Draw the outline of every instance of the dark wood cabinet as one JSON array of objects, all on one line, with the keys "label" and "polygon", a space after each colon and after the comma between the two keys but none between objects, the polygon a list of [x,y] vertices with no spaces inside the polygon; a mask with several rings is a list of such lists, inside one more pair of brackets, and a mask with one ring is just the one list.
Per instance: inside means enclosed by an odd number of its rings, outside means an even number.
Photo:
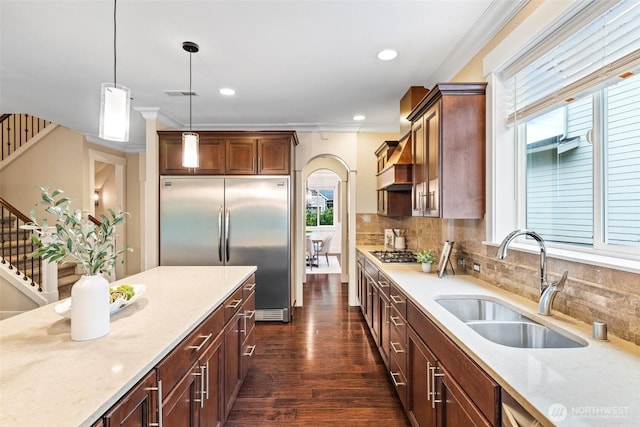
[{"label": "dark wood cabinet", "polygon": [[186,168],[182,166],[182,144],[181,133],[171,132],[158,132],[159,136],[159,171],[161,175],[215,175],[224,174],[225,168],[225,139],[206,134],[200,135],[199,154],[199,160],[200,164],[199,168]]},{"label": "dark wood cabinet", "polygon": [[201,373],[198,364],[194,363],[187,371],[177,384],[171,390],[163,401],[162,414],[163,425],[178,425],[186,427],[197,427],[199,418],[199,405],[202,398],[200,390]]},{"label": "dark wood cabinet", "polygon": [[142,380],[132,389],[108,412],[104,415],[97,425],[112,426],[143,427],[158,425],[159,420],[168,426],[218,427],[223,425],[249,368],[255,349],[255,274],[240,286],[212,313],[183,340]]},{"label": "dark wood cabinet", "polygon": [[486,83],[443,83],[438,85],[421,100],[408,117],[412,124],[411,132],[413,144],[413,173],[412,212],[414,216],[423,216],[441,218],[483,218],[485,208],[485,122],[486,118],[485,95]]},{"label": "dark wood cabinet", "polygon": [[255,354],[256,345],[255,342],[255,316],[256,312],[255,307],[255,283],[243,286],[243,325],[241,336],[242,342],[242,361],[241,365],[242,377],[243,382],[248,372],[251,362],[251,361]]},{"label": "dark wood cabinet", "polygon": [[258,141],[258,165],[257,174],[262,175],[287,175],[290,173],[291,155],[291,143],[289,138],[260,138]]},{"label": "dark wood cabinet", "polygon": [[377,162],[377,173],[376,177],[377,187],[377,211],[378,215],[387,216],[411,216],[411,199],[412,177],[411,146],[410,134],[408,134],[400,141],[386,141],[376,150]]},{"label": "dark wood cabinet", "polygon": [[[435,411],[437,424],[418,422],[415,426],[429,426],[434,425],[455,427],[460,425],[477,426],[499,426],[501,417],[500,412],[500,387],[430,320],[411,302],[407,310],[407,318],[410,328],[408,332],[410,352],[409,363],[409,404],[414,413],[423,409],[418,408],[421,401],[420,394],[424,392],[423,388],[414,383],[422,380],[426,371],[427,377],[426,382],[427,402]],[[423,417],[413,416],[417,420],[426,419]],[[426,357],[419,356],[419,352],[423,353]],[[414,389],[417,397],[413,398]],[[411,406],[412,400],[416,406]],[[433,419],[428,414],[428,420]]]},{"label": "dark wood cabinet", "polygon": [[[435,391],[435,387],[431,384],[431,367],[437,366],[436,358],[418,336],[409,328],[408,337],[408,367],[409,385],[407,401],[407,411],[409,419],[413,426],[436,426],[436,409],[434,401],[432,401],[432,395]],[[437,395],[436,400],[441,399]]]},{"label": "dark wood cabinet", "polygon": [[149,426],[154,423],[158,422],[157,406],[158,398],[158,391],[156,373],[155,369],[150,372],[135,386],[100,420],[94,426],[104,425],[106,427],[138,427]]},{"label": "dark wood cabinet", "polygon": [[359,252],[358,256],[359,286],[361,297],[361,308],[379,352],[389,370],[389,376],[413,427],[434,426],[442,427],[475,426],[499,426],[501,419],[501,390],[497,383],[489,376],[418,308],[399,287],[386,276],[384,272]]},{"label": "dark wood cabinet", "polygon": [[227,152],[225,173],[228,175],[252,175],[257,173],[257,139],[253,138],[234,138],[226,140],[226,148]]},{"label": "dark wood cabinet", "polygon": [[158,131],[159,141],[159,170],[161,175],[289,175],[291,171],[291,145],[297,145],[298,141],[295,132],[283,131],[246,132],[234,131],[225,132],[211,131],[198,132],[200,137],[199,160],[200,164],[199,168],[182,168],[182,132],[176,131]]},{"label": "dark wood cabinet", "polygon": [[224,395],[225,420],[232,407],[234,399],[238,392],[242,382],[242,342],[241,337],[243,322],[242,314],[235,314],[233,318],[228,322],[224,332],[225,372]]},{"label": "dark wood cabinet", "polygon": [[440,367],[442,373],[440,387],[440,399],[443,403],[443,410],[438,414],[438,425],[443,426],[463,426],[490,427],[491,423],[482,415],[461,387],[444,367]]},{"label": "dark wood cabinet", "polygon": [[380,308],[379,337],[379,347],[380,353],[387,368],[389,367],[390,345],[390,320],[391,306],[389,296],[389,280],[380,272],[378,282],[379,296],[378,301]]},{"label": "dark wood cabinet", "polygon": [[199,427],[218,427],[222,426],[224,422],[223,400],[224,386],[223,382],[224,374],[224,353],[223,340],[224,336],[221,332],[214,341],[207,349],[200,359],[199,364],[201,383],[201,389],[202,393],[200,398],[199,423]]}]

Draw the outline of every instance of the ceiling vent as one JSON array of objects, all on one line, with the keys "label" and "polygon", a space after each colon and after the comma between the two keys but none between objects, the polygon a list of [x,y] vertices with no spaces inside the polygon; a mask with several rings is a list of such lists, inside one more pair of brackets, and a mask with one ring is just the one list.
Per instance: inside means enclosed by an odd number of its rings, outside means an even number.
[{"label": "ceiling vent", "polygon": [[182,90],[163,90],[164,93],[169,96],[198,96],[194,91]]}]

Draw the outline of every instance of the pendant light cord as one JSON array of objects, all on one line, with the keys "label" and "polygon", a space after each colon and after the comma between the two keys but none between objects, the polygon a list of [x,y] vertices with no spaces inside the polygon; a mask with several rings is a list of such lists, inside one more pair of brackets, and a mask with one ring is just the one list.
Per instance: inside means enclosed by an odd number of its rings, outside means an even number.
[{"label": "pendant light cord", "polygon": [[190,51],[189,56],[190,60],[189,69],[189,119],[189,132],[192,132],[192,54]]},{"label": "pendant light cord", "polygon": [[114,87],[116,87],[117,81],[116,76],[117,78],[117,61],[116,48],[117,44],[116,31],[117,19],[116,21],[117,4],[117,0],[114,0],[113,24],[114,31],[113,32],[113,41],[114,63]]}]

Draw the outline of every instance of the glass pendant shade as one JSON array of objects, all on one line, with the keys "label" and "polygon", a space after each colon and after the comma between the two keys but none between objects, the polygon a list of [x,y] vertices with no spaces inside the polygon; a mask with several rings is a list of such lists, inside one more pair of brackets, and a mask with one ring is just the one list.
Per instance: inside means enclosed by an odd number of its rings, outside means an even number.
[{"label": "glass pendant shade", "polygon": [[119,84],[109,83],[103,83],[101,86],[101,107],[100,118],[99,137],[106,140],[122,142],[127,142],[129,139],[129,124],[130,98],[130,90],[126,87]]},{"label": "glass pendant shade", "polygon": [[190,132],[186,132],[182,134],[182,166],[190,168],[199,168],[199,135],[196,133]]}]

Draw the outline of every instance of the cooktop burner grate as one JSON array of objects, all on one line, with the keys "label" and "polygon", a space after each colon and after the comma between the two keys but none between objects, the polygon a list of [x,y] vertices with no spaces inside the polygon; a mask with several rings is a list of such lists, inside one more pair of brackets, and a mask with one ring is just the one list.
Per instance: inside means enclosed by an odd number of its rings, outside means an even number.
[{"label": "cooktop burner grate", "polygon": [[384,263],[416,263],[416,257],[414,253],[410,251],[406,250],[377,250],[369,252],[379,260]]}]

